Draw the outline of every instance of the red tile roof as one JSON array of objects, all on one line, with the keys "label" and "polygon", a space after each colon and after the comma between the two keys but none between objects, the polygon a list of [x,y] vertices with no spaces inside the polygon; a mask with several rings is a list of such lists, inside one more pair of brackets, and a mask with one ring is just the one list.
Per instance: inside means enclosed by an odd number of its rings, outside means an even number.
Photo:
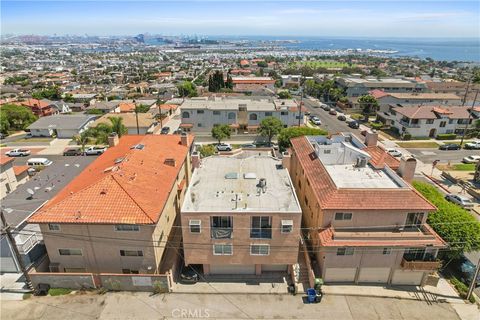
[{"label": "red tile roof", "polygon": [[378,99],[388,95],[388,94],[383,91],[384,90],[375,89],[370,91],[369,90],[369,94],[373,96],[374,98]]},{"label": "red tile roof", "polygon": [[405,107],[399,107],[393,108],[394,111],[408,118],[413,119],[438,119],[437,114],[445,116],[450,119],[469,119],[469,112],[467,107],[455,106],[407,106]]},{"label": "red tile roof", "polygon": [[[171,191],[176,192],[176,179],[188,153],[188,147],[181,144],[180,135],[134,135],[121,137],[119,145],[107,150],[103,155],[99,157],[40,210],[29,219],[29,223],[76,223],[99,224],[155,224],[158,220]],[[171,158],[176,160],[176,166],[164,164],[165,160]],[[144,150],[130,149],[130,147],[137,144],[144,144]],[[119,158],[124,158],[121,162],[114,164]]]},{"label": "red tile roof", "polygon": [[318,232],[318,234],[321,246],[332,247],[408,247],[431,246],[443,248],[447,247],[446,242],[427,224],[422,225],[426,230],[426,232],[434,236],[434,240],[430,237],[414,239],[410,238],[402,239],[385,237],[384,239],[369,239],[347,240],[343,239],[335,240],[335,231],[333,227],[329,227]]},{"label": "red tile roof", "polygon": [[24,165],[20,166],[13,166],[14,174],[17,176],[21,174],[29,169],[29,166],[27,165]]},{"label": "red tile roof", "polygon": [[3,154],[0,157],[0,165],[2,166],[6,164],[10,163],[14,161],[14,158],[11,158]]},{"label": "red tile roof", "polygon": [[396,170],[399,168],[399,164],[400,164],[399,160],[392,156],[387,152],[385,150],[378,146],[370,146],[364,149],[372,158],[370,159],[370,163],[377,169],[381,169],[386,165],[388,165],[391,169]]},{"label": "red tile roof", "polygon": [[306,137],[299,137],[291,140],[292,148],[297,156],[314,191],[316,197],[322,209],[339,210],[410,210],[433,211],[437,208],[411,187],[389,189],[375,188],[369,189],[337,188],[321,161],[318,158],[313,147]]}]

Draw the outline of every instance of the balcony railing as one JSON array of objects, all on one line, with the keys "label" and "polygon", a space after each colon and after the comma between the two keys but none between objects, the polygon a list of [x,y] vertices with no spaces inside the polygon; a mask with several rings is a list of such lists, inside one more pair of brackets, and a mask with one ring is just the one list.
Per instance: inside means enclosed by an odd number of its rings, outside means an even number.
[{"label": "balcony railing", "polygon": [[211,230],[211,238],[214,239],[231,239],[232,237],[233,232],[233,228],[226,228],[216,227],[212,227]]},{"label": "balcony railing", "polygon": [[413,124],[403,120],[399,120],[400,124],[406,127],[415,128],[419,128],[422,126],[419,124]]},{"label": "balcony railing", "polygon": [[441,261],[437,260],[433,261],[429,261],[415,260],[409,261],[404,258],[403,258],[401,263],[401,267],[404,269],[415,270],[435,270],[439,269],[441,265]]},{"label": "balcony railing", "polygon": [[39,239],[35,233],[30,234],[32,235],[23,235],[19,238],[21,239],[16,238],[16,243],[20,254],[27,254],[35,245],[39,243],[41,239]]}]

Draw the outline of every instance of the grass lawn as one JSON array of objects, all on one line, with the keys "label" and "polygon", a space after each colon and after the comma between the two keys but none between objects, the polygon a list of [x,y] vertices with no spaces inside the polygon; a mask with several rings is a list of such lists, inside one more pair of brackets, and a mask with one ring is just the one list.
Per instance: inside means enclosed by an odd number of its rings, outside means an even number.
[{"label": "grass lawn", "polygon": [[73,291],[71,289],[61,288],[50,288],[48,292],[49,295],[52,296],[56,296],[69,294]]},{"label": "grass lawn", "polygon": [[25,139],[27,138],[20,139],[15,141],[15,143],[19,143],[36,142],[50,142],[55,138],[47,137],[34,137],[36,138],[31,138]]},{"label": "grass lawn", "polygon": [[453,170],[462,171],[475,171],[475,165],[474,163],[470,164],[460,163],[462,164],[454,164],[453,166]]},{"label": "grass lawn", "polygon": [[423,142],[411,141],[407,141],[405,142],[397,142],[397,145],[404,148],[438,148],[439,146],[439,144],[435,142],[431,141]]}]

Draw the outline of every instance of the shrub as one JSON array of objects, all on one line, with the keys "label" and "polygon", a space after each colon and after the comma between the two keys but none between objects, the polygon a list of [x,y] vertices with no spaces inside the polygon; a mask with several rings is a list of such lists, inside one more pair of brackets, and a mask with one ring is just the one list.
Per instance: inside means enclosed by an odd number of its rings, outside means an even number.
[{"label": "shrub", "polygon": [[327,135],[328,133],[327,131],[320,129],[311,128],[307,127],[292,127],[288,128],[283,128],[278,136],[278,141],[279,147],[282,151],[291,146],[290,139],[297,137],[308,135]]},{"label": "shrub", "polygon": [[364,116],[362,114],[354,113],[350,115],[351,118],[355,120],[363,120]]},{"label": "shrub", "polygon": [[407,140],[405,141],[411,140],[412,136],[411,134],[407,133],[403,135],[403,140]]},{"label": "shrub", "polygon": [[436,137],[437,140],[452,140],[456,139],[457,135],[453,133],[451,134],[438,134]]},{"label": "shrub", "polygon": [[52,296],[56,296],[69,294],[73,291],[71,289],[63,288],[50,288],[48,292],[49,295]]},{"label": "shrub", "polygon": [[378,130],[382,128],[383,127],[383,123],[379,122],[371,122],[369,123],[372,129],[374,129]]},{"label": "shrub", "polygon": [[200,153],[202,157],[207,157],[215,154],[216,150],[214,146],[212,145],[202,145],[198,150]]}]

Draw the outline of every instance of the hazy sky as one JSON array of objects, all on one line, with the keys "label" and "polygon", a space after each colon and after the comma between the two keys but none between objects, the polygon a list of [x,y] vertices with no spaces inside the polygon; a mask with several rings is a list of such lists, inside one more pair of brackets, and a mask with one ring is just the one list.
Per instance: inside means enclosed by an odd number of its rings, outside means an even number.
[{"label": "hazy sky", "polygon": [[169,35],[186,34],[232,35],[339,36],[392,37],[480,37],[480,1],[425,1],[415,0],[393,1],[389,0],[377,1],[231,1],[118,1],[5,1],[1,0],[1,34],[11,33],[20,34],[78,34],[101,35],[129,35],[147,32]]}]

